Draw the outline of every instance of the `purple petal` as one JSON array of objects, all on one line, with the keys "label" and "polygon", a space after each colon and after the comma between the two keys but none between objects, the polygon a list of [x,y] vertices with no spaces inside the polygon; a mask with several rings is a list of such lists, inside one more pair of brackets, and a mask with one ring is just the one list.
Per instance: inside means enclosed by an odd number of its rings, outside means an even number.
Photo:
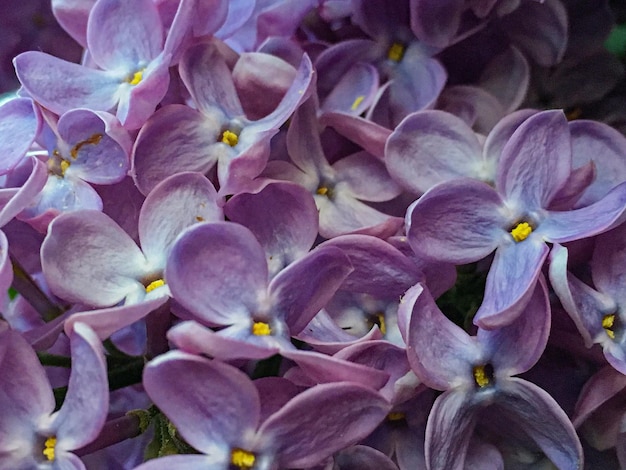
[{"label": "purple petal", "polygon": [[505,51],[496,56],[489,64],[482,74],[479,80],[479,86],[485,89],[497,98],[507,112],[513,111],[519,108],[527,93],[530,79],[530,66],[522,53],[515,46],[509,46]]},{"label": "purple petal", "polygon": [[206,113],[211,113],[211,108],[216,107],[222,110],[229,118],[245,116],[232,79],[232,73],[228,68],[224,59],[217,48],[208,42],[190,47],[183,56],[180,66],[180,75],[200,111]]},{"label": "purple petal", "polygon": [[171,470],[175,468],[179,468],[187,470],[222,470],[229,465],[229,455],[226,453],[218,455],[191,455],[187,454],[183,455],[171,455],[150,460],[136,467],[135,470]]},{"label": "purple petal", "polygon": [[320,123],[333,128],[340,134],[353,142],[357,144],[369,153],[381,159],[384,157],[385,144],[392,131],[378,124],[358,116],[354,116],[342,113],[330,112],[326,112],[320,119]]},{"label": "purple petal", "polygon": [[527,371],[538,361],[544,350],[547,343],[550,330],[550,308],[547,287],[542,278],[534,289],[534,292],[523,312],[517,319],[510,324],[495,330],[478,330],[477,339],[483,345],[490,355],[490,363],[494,366],[497,376],[511,376],[520,374]]},{"label": "purple petal", "polygon": [[485,183],[463,178],[450,181],[434,187],[422,196],[407,212],[407,235],[412,248],[415,252],[424,257],[457,264],[464,264],[476,261],[490,254],[508,235],[505,231],[508,222],[504,210],[504,203],[496,191]]},{"label": "purple petal", "polygon": [[96,2],[96,0],[52,0],[52,8],[55,18],[65,31],[83,47],[87,48],[87,27],[88,17],[91,10]]},{"label": "purple petal", "polygon": [[471,439],[478,415],[477,407],[473,399],[475,394],[474,390],[454,389],[446,392],[437,398],[430,412],[426,428],[425,447],[425,455],[427,466],[430,470],[461,470],[465,468],[464,464],[470,439]]},{"label": "purple petal", "polygon": [[365,201],[378,202],[391,200],[401,194],[402,190],[390,176],[383,162],[366,152],[358,152],[341,159],[332,165],[336,173],[337,180],[346,184],[354,196],[359,199]]},{"label": "purple petal", "polygon": [[131,238],[105,214],[95,211],[75,211],[57,217],[50,226],[48,234],[42,246],[42,267],[51,290],[59,296],[68,301],[98,306],[108,306],[116,304],[139,288],[143,289],[139,281],[147,272],[147,264],[144,256]]},{"label": "purple petal", "polygon": [[507,200],[517,203],[522,210],[530,211],[548,207],[550,202],[566,182],[571,170],[571,148],[569,131],[566,118],[561,110],[542,111],[532,116],[519,126],[502,150],[496,183],[499,192],[505,196]]},{"label": "purple petal", "polygon": [[87,41],[90,54],[95,63],[104,70],[116,70],[123,69],[132,74],[142,69],[161,52],[163,45],[164,32],[159,14],[154,2],[150,0],[99,0],[94,6],[89,16],[87,28]]},{"label": "purple petal", "polygon": [[[23,211],[26,207],[32,203],[45,186],[48,178],[48,172],[45,164],[35,157],[28,157],[28,163],[25,165],[32,165],[32,169],[30,175],[24,184],[19,188],[15,194],[11,194],[10,200],[4,206],[0,211],[0,227],[2,227]],[[3,192],[9,190],[0,190],[0,195]]]},{"label": "purple petal", "polygon": [[592,236],[605,231],[617,225],[623,221],[624,213],[626,206],[626,183],[623,183],[613,189],[600,200],[589,206],[574,210],[557,212],[549,210],[547,218],[537,227],[537,233],[544,237],[546,241],[562,243]]},{"label": "purple petal", "polygon": [[483,353],[479,344],[459,327],[446,318],[436,305],[431,295],[420,283],[407,291],[400,304],[398,316],[405,315],[409,318],[408,331],[404,333],[407,345],[407,353],[411,367],[420,380],[430,387],[439,390],[445,390],[464,384],[473,385],[472,370],[473,364],[478,363],[483,358]]},{"label": "purple petal", "polygon": [[139,217],[139,234],[142,250],[147,258],[153,266],[164,267],[171,246],[176,238],[185,228],[200,222],[215,222],[223,220],[223,211],[218,205],[217,193],[210,180],[198,173],[177,173],[158,184],[150,193],[143,204]]},{"label": "purple petal", "polygon": [[289,326],[290,334],[295,335],[301,332],[317,312],[325,306],[352,270],[349,259],[340,249],[333,247],[316,248],[308,255],[293,263],[276,275],[269,285],[269,292],[277,315],[283,316],[285,321]]},{"label": "purple petal", "polygon": [[474,318],[474,324],[485,329],[499,328],[510,323],[521,314],[531,296],[549,250],[547,246],[540,237],[531,235],[528,239],[518,243],[512,241],[498,248],[487,278],[484,299]]},{"label": "purple petal", "polygon": [[[313,244],[317,235],[318,225],[317,209],[309,191],[297,185],[286,182],[275,182],[265,185],[260,191],[253,193],[240,193],[230,198],[224,208],[226,214],[229,220],[242,224],[251,230],[264,248],[268,259],[268,263],[272,277],[282,268],[305,255]],[[266,211],[267,207],[273,208],[270,212]]]},{"label": "purple petal", "polygon": [[412,0],[410,3],[410,16],[411,28],[415,35],[422,41],[433,46],[443,47],[448,46],[459,28],[463,6],[462,0],[446,0],[435,2],[427,0]]},{"label": "purple petal", "polygon": [[573,426],[565,413],[548,393],[530,382],[516,378],[511,378],[500,383],[497,398],[497,410],[521,427],[538,445],[558,469],[582,469],[583,458],[581,445]]},{"label": "purple petal", "polygon": [[268,274],[264,251],[252,233],[244,227],[234,223],[216,223],[199,224],[187,230],[178,240],[172,248],[167,263],[165,276],[175,299],[198,317],[208,321],[220,324],[231,324],[236,320],[247,320],[252,313],[257,313],[265,296]]},{"label": "purple petal", "polygon": [[[172,422],[185,440],[200,452],[217,457],[242,441],[246,434],[255,432],[259,422],[260,408],[258,393],[252,382],[245,374],[231,366],[177,351],[173,351],[158,357],[149,363],[144,370],[143,383],[147,393],[154,402]],[[180,384],[186,384],[182,390]]]},{"label": "purple petal", "polygon": [[0,107],[0,146],[3,150],[0,159],[0,174],[4,174],[14,168],[24,156],[41,130],[41,126],[42,122],[40,113],[36,109],[32,100],[27,98],[17,98],[7,102]]},{"label": "purple petal", "polygon": [[[600,409],[611,400],[617,398],[626,387],[626,375],[617,371],[609,366],[605,366],[593,375],[584,386],[581,392],[577,403],[573,421],[574,426],[578,428],[596,411]],[[608,408],[608,405],[603,407]]]},{"label": "purple petal", "polygon": [[332,90],[330,94],[325,98],[320,108],[322,113],[329,112],[341,112],[357,116],[363,113],[371,104],[375,94],[378,89],[379,78],[377,70],[373,65],[362,63],[357,63],[350,68]]},{"label": "purple petal", "polygon": [[61,114],[72,109],[82,107],[97,111],[110,111],[117,103],[121,77],[116,74],[92,69],[65,61],[44,53],[35,51],[30,51],[18,55],[14,60],[17,75],[24,88],[36,101],[56,114]]},{"label": "purple petal", "polygon": [[335,452],[358,442],[367,436],[384,418],[391,408],[390,404],[377,393],[370,389],[352,384],[327,384],[314,387],[300,394],[267,420],[258,433],[271,439],[276,447],[280,467],[308,467],[318,463]]},{"label": "purple petal", "polygon": [[483,134],[487,134],[505,114],[503,106],[496,97],[489,92],[477,86],[469,85],[455,85],[444,88],[437,101],[437,107],[442,110],[452,114],[461,119],[476,132]]},{"label": "purple petal", "polygon": [[[203,114],[186,106],[180,105],[172,105],[161,108],[144,126],[138,135],[132,155],[133,163],[132,175],[140,191],[146,195],[161,181],[175,173],[190,171],[205,173],[217,162],[217,155],[205,152],[217,142],[221,123],[208,120]],[[172,154],[175,150],[176,158],[172,160]]]},{"label": "purple petal", "polygon": [[484,145],[484,155],[487,160],[492,163],[494,169],[501,157],[502,150],[517,128],[530,117],[538,112],[536,110],[528,109],[522,109],[511,113],[504,117],[496,124],[486,138]]},{"label": "purple petal", "polygon": [[422,194],[436,184],[444,181],[463,176],[489,178],[489,172],[483,159],[481,145],[473,131],[462,121],[453,115],[439,110],[417,112],[406,117],[389,137],[385,149],[385,160],[390,173],[403,187],[418,194]]},{"label": "purple petal", "polygon": [[66,450],[75,450],[93,441],[98,435],[107,417],[109,405],[109,398],[107,370],[103,349],[99,339],[91,328],[82,323],[74,323],[70,338],[72,357],[72,368],[66,397],[60,410],[54,417],[53,425],[56,429],[56,433],[60,446]]}]

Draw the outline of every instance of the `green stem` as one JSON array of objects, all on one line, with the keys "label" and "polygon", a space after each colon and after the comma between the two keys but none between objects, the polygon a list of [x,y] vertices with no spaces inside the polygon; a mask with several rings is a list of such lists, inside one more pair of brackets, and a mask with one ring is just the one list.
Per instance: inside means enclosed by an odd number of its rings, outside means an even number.
[{"label": "green stem", "polygon": [[71,368],[71,358],[66,356],[51,354],[43,352],[38,352],[37,355],[41,364],[44,366],[51,366],[58,367]]}]

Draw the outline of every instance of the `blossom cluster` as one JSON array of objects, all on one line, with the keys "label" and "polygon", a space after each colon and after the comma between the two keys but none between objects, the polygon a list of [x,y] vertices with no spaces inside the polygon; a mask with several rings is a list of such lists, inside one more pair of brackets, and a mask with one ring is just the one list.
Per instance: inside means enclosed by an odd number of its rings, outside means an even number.
[{"label": "blossom cluster", "polygon": [[625,50],[606,48],[626,13],[605,0],[10,0],[0,22],[7,37],[0,48],[0,255],[0,469],[336,469],[626,469],[626,191]]}]

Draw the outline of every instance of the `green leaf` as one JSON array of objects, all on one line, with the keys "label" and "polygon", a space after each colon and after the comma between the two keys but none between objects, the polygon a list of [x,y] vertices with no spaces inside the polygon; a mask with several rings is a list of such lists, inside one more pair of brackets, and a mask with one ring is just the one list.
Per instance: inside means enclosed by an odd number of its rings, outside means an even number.
[{"label": "green leaf", "polygon": [[626,23],[621,25],[616,25],[611,32],[609,36],[605,42],[605,46],[607,50],[613,54],[621,58],[626,58]]}]

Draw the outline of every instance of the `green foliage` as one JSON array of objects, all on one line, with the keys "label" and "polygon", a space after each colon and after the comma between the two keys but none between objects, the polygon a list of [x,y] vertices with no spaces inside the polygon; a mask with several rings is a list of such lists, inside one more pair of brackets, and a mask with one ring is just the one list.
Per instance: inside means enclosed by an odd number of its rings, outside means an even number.
[{"label": "green foliage", "polygon": [[473,317],[483,301],[487,272],[478,270],[476,264],[457,267],[457,279],[455,285],[435,301],[446,317],[459,326],[467,331],[471,328]]}]

